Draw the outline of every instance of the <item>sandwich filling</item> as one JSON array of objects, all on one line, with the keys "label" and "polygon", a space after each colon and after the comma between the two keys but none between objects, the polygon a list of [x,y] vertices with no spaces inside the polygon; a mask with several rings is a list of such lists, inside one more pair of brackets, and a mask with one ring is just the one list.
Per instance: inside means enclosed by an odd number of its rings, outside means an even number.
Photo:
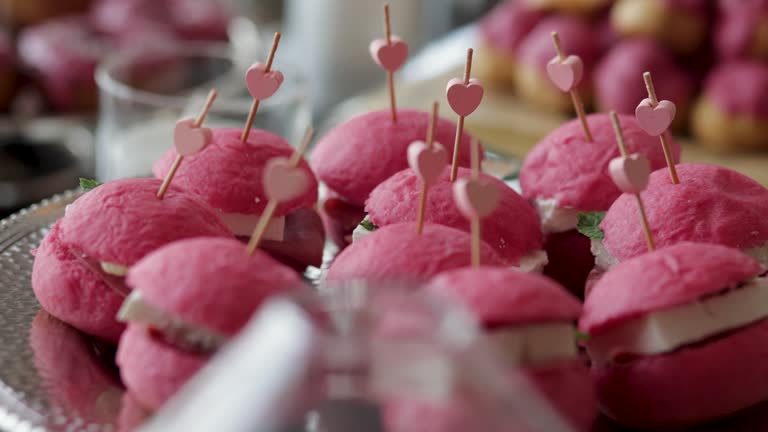
[{"label": "sandwich filling", "polygon": [[[520,258],[517,266],[511,266],[510,268],[517,271],[542,273],[544,267],[549,263],[546,251],[542,250],[536,250]],[[354,230],[352,234],[352,243],[357,242],[368,236],[378,228],[375,224],[370,221],[367,216]]]},{"label": "sandwich filling", "polygon": [[685,346],[704,341],[708,339],[748,325],[768,317],[768,279],[764,275],[747,281],[734,288],[729,288],[691,303],[655,311],[623,323],[608,331],[592,336],[585,344],[592,361],[597,364],[609,364],[628,358],[661,354],[671,352]]},{"label": "sandwich filling", "polygon": [[554,322],[550,323],[540,323],[513,327],[489,332],[486,336],[490,343],[497,348],[505,363],[518,366],[535,366],[557,361],[574,359],[578,357],[578,352],[575,340],[575,328],[573,324],[565,322]]},{"label": "sandwich filling", "polygon": [[[247,236],[251,236],[260,219],[261,215],[234,213],[228,213],[219,211],[219,215],[224,223],[232,231],[234,235],[240,237]],[[285,216],[271,218],[264,233],[263,238],[265,240],[283,241],[285,228]]]},{"label": "sandwich filling", "polygon": [[196,324],[190,323],[180,317],[174,316],[146,302],[139,289],[132,291],[119,310],[117,317],[119,321],[139,323],[147,326],[149,332],[160,337],[166,342],[184,351],[197,354],[210,354],[218,350],[227,341],[227,337],[215,331]]},{"label": "sandwich filling", "polygon": [[564,232],[576,229],[578,222],[578,215],[584,211],[571,207],[559,207],[556,199],[552,198],[538,198],[533,200],[533,205],[539,216],[541,221],[542,230],[544,234]]}]

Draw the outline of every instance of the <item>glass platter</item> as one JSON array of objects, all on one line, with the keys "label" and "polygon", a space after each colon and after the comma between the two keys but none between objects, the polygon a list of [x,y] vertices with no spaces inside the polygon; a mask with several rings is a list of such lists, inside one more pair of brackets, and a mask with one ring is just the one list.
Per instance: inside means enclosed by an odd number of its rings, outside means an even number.
[{"label": "glass platter", "polygon": [[[128,431],[134,429],[149,414],[125,393],[113,361],[115,348],[85,336],[42,311],[32,291],[30,281],[34,251],[54,221],[63,216],[65,207],[80,194],[76,191],[70,191],[43,201],[0,221],[0,431],[18,432],[67,431]],[[768,402],[749,409],[730,419],[696,429],[700,431],[749,431],[768,430]],[[593,431],[607,432],[620,430],[603,416],[596,423]],[[310,281],[316,280],[320,271],[314,268],[304,275]],[[333,250],[327,249],[326,260],[332,256]]]}]

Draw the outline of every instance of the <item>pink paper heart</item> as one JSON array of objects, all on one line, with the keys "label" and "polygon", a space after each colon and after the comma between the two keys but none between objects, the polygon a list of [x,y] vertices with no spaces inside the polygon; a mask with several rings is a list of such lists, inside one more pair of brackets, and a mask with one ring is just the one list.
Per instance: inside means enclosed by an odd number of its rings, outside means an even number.
[{"label": "pink paper heart", "polygon": [[484,93],[484,88],[481,82],[476,79],[470,79],[468,84],[464,84],[463,80],[456,78],[452,78],[448,83],[446,90],[447,100],[452,109],[461,117],[466,117],[476,110],[482,100]]},{"label": "pink paper heart", "polygon": [[440,143],[434,142],[430,149],[424,141],[415,141],[409,145],[407,152],[407,157],[409,165],[427,185],[432,185],[442,173],[448,162],[448,153]]},{"label": "pink paper heart", "polygon": [[260,100],[264,100],[272,96],[280,87],[284,80],[283,74],[279,71],[273,70],[266,72],[266,65],[259,63],[254,63],[247,71],[245,77],[245,81],[249,92],[254,99]]},{"label": "pink paper heart", "polygon": [[299,167],[291,167],[286,158],[273,158],[267,162],[264,173],[263,184],[266,195],[270,200],[275,200],[279,202],[286,202],[298,197],[305,193],[309,184],[309,179],[304,170]]},{"label": "pink paper heart", "polygon": [[377,39],[371,42],[369,49],[371,55],[374,61],[383,68],[388,71],[393,72],[400,68],[405,61],[408,55],[408,45],[398,37],[393,35],[391,38],[391,44],[388,45],[385,39]]},{"label": "pink paper heart", "polygon": [[676,112],[676,107],[674,103],[667,100],[662,100],[653,108],[650,98],[644,98],[637,107],[635,113],[639,126],[651,136],[658,136],[665,132],[669,127],[674,119]]},{"label": "pink paper heart", "polygon": [[495,184],[482,180],[475,180],[467,178],[461,178],[456,181],[453,187],[454,199],[458,208],[463,215],[468,218],[482,218],[493,212],[497,205],[499,196],[499,192]]},{"label": "pink paper heart", "polygon": [[562,62],[558,56],[549,61],[546,68],[548,75],[553,83],[563,92],[568,92],[572,90],[578,85],[582,78],[583,74],[583,63],[579,56],[574,55],[570,55]]},{"label": "pink paper heart", "polygon": [[647,187],[651,170],[650,162],[644,155],[636,153],[626,157],[620,157],[612,159],[609,164],[609,172],[614,182],[622,192],[629,193],[639,193]]},{"label": "pink paper heart", "polygon": [[173,134],[173,144],[178,154],[182,156],[189,156],[195,154],[201,150],[212,141],[212,132],[210,128],[194,127],[195,119],[189,118],[177,121]]}]

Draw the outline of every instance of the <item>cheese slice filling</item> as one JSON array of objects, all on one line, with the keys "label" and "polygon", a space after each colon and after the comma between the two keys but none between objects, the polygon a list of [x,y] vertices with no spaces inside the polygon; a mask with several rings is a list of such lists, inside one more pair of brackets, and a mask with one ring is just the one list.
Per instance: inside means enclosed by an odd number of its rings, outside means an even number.
[{"label": "cheese slice filling", "polygon": [[490,332],[485,336],[490,343],[497,348],[502,360],[508,364],[520,366],[533,366],[561,360],[574,359],[578,357],[578,351],[575,340],[575,328],[573,324],[564,322],[545,323],[517,326],[513,328]]},{"label": "cheese slice filling", "polygon": [[[236,236],[250,236],[253,232],[261,216],[261,215],[219,212],[220,217],[223,221]],[[285,216],[271,218],[264,233],[263,238],[265,240],[283,241],[285,228]]]},{"label": "cheese slice filling", "polygon": [[542,230],[546,234],[564,232],[572,230],[576,228],[578,224],[578,215],[583,212],[578,209],[570,207],[559,207],[556,199],[552,198],[542,199],[544,198],[538,198],[533,201],[533,205],[540,217]]},{"label": "cheese slice filling", "polygon": [[226,336],[214,331],[195,324],[190,323],[181,318],[168,314],[145,301],[139,289],[132,291],[123,303],[117,315],[118,322],[137,322],[160,331],[167,341],[186,351],[201,353],[211,353],[222,347],[227,340]]},{"label": "cheese slice filling", "polygon": [[[520,258],[518,265],[509,267],[513,270],[524,272],[532,272],[541,273],[543,269],[548,263],[548,257],[546,251],[542,250],[536,250]],[[369,230],[361,223],[353,230],[351,242],[355,242],[359,241],[372,233],[374,231]],[[368,221],[367,216],[363,221]]]},{"label": "cheese slice filling", "polygon": [[585,345],[593,362],[600,364],[610,363],[620,355],[652,355],[666,353],[677,349],[744,326],[768,317],[768,277],[759,277],[749,281],[743,286],[711,297],[703,298],[695,302],[650,313],[644,316],[629,321],[607,332],[591,337]]}]

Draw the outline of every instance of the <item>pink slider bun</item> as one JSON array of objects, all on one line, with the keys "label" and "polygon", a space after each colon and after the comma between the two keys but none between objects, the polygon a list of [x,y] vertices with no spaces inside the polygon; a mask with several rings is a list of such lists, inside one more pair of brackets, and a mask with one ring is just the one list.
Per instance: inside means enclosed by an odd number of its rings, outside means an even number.
[{"label": "pink slider bun", "polygon": [[[345,249],[335,258],[327,273],[326,280],[331,281],[359,279],[374,280],[389,280],[396,279],[417,280],[427,279],[444,271],[470,265],[470,236],[465,232],[442,225],[425,223],[421,235],[416,234],[416,224],[407,222],[389,225],[379,229]],[[485,265],[500,265],[504,262],[492,248],[482,241],[481,248],[481,260]]]},{"label": "pink slider bun", "polygon": [[161,201],[155,197],[162,181],[142,178],[118,180],[106,183],[84,194],[70,205],[64,217],[54,225],[37,250],[32,273],[32,286],[39,302],[50,314],[86,333],[111,341],[116,341],[125,326],[115,320],[115,316],[123,300],[122,286],[114,286],[117,277],[103,273],[99,267],[99,262],[107,262],[129,267],[148,253],[168,243],[185,238],[201,236],[231,236],[227,228],[212,209],[199,199],[172,186]]},{"label": "pink slider bun", "polygon": [[[488,174],[481,174],[485,180],[496,185],[500,197],[498,205],[494,212],[482,221],[482,237],[487,244],[495,248],[500,257],[508,264],[518,265],[523,257],[542,249],[543,241],[538,216],[529,203],[503,182]],[[366,203],[367,219],[377,226],[381,227],[396,223],[416,220],[418,209],[419,196],[422,185],[421,180],[414,171],[409,168],[397,173],[377,186],[371,193]],[[450,167],[446,167],[443,174],[429,190],[425,214],[425,222],[435,223],[470,232],[470,223],[460,212],[455,204],[453,196],[453,185],[450,181]],[[467,168],[459,168],[458,178],[470,177],[472,171]]]},{"label": "pink slider bun", "polygon": [[[312,153],[311,162],[319,179],[326,184],[333,194],[354,205],[363,207],[369,194],[377,185],[396,173],[408,167],[406,155],[408,146],[414,141],[426,139],[429,113],[417,110],[403,109],[398,111],[397,122],[393,123],[388,110],[370,112],[356,117],[334,128],[318,141]],[[451,156],[456,130],[456,124],[450,120],[439,118],[435,128],[435,141],[442,143]],[[465,133],[461,138],[459,166],[469,166],[470,158],[470,136]]]},{"label": "pink slider bun", "polygon": [[[130,269],[127,278],[127,284],[142,295],[142,302],[190,325],[212,331],[227,337],[234,336],[248,321],[265,299],[300,285],[301,281],[295,272],[258,250],[252,255],[248,255],[243,244],[232,239],[212,238],[196,238],[173,243],[150,254]],[[120,342],[116,361],[121,370],[121,377],[129,391],[148,408],[157,409],[181,387],[209,358],[210,352],[195,352],[177,347],[173,341],[164,339],[162,329],[150,329],[144,323],[130,322]]]},{"label": "pink slider bun", "polygon": [[[549,263],[544,272],[564,285],[571,291],[580,295],[583,291],[584,283],[594,263],[589,248],[589,241],[575,231],[577,212],[605,211],[621,193],[608,174],[608,163],[614,158],[620,156],[610,118],[606,113],[587,115],[587,122],[593,137],[593,142],[587,142],[578,120],[572,120],[553,131],[541,140],[526,157],[520,171],[520,180],[523,196],[539,208],[544,232],[553,234],[547,237],[545,246],[549,259]],[[639,152],[647,156],[653,169],[658,169],[666,166],[662,148],[658,139],[647,134],[639,126],[634,116],[619,114],[620,120],[629,153]],[[676,142],[671,142],[674,159],[679,161],[680,149]]]},{"label": "pink slider bun", "polygon": [[719,58],[724,60],[743,59],[768,59],[768,38],[766,32],[768,28],[768,0],[744,0],[736,2],[729,0],[718,0],[720,12],[716,25],[714,39],[714,44]]},{"label": "pink slider bun", "polygon": [[639,102],[648,97],[642,74],[647,71],[657,78],[653,83],[659,98],[669,100],[675,103],[677,108],[676,124],[683,124],[687,118],[687,109],[690,104],[695,85],[693,78],[677,65],[673,56],[665,47],[654,41],[641,39],[627,39],[613,45],[596,67],[594,76],[596,105],[603,111],[615,110],[620,113],[633,114]]},{"label": "pink slider bun", "polygon": [[[268,202],[262,183],[264,168],[268,161],[276,157],[289,158],[294,150],[284,139],[268,131],[253,129],[246,143],[241,142],[241,130],[232,128],[213,129],[213,141],[199,153],[184,159],[173,180],[173,184],[199,196],[216,210],[226,214],[236,214],[257,217],[263,212]],[[309,265],[319,266],[322,259],[322,250],[325,239],[320,217],[313,209],[318,197],[318,186],[317,179],[306,161],[302,160],[299,164],[310,180],[306,193],[292,200],[278,205],[273,217],[286,217],[285,237],[282,241],[264,242],[261,247],[288,264],[303,268]],[[153,172],[156,177],[164,178],[177,155],[175,148],[171,147],[154,165]]]},{"label": "pink slider bun", "polygon": [[[642,194],[647,218],[657,247],[663,247],[686,241],[718,244],[739,249],[767,261],[765,254],[756,248],[764,248],[768,243],[768,189],[748,177],[726,168],[707,164],[687,163],[676,166],[680,182],[676,185],[671,184],[666,168],[651,173],[649,185]],[[624,194],[611,206],[601,224],[605,237],[601,243],[614,260],[621,261],[646,253],[647,248],[637,214],[634,195]]]},{"label": "pink slider bun", "polygon": [[[554,281],[546,277],[535,274],[512,271],[502,268],[481,267],[456,269],[442,273],[433,278],[425,289],[437,295],[452,297],[464,303],[491,336],[496,332],[532,324],[561,323],[570,323],[577,320],[581,312],[581,303]],[[577,431],[589,431],[597,415],[596,402],[587,368],[574,352],[574,357],[569,359],[550,360],[542,363],[514,366],[514,371],[521,371],[552,405],[555,410],[565,417]]]},{"label": "pink slider bun", "polygon": [[[666,352],[652,355],[636,355],[630,358],[592,366],[592,375],[597,387],[599,401],[604,412],[624,426],[654,430],[702,423],[728,415],[753,405],[768,397],[768,364],[764,361],[768,353],[768,322],[760,320]],[[622,325],[649,314],[699,302],[739,290],[739,284],[764,272],[765,268],[754,260],[734,249],[721,246],[685,242],[659,249],[621,263],[610,270],[596,284],[586,300],[579,326],[581,330],[590,334],[587,344]]]},{"label": "pink slider bun", "polygon": [[552,111],[567,111],[573,108],[569,94],[561,92],[550,80],[546,71],[546,66],[556,53],[551,34],[554,30],[558,32],[566,55],[578,55],[584,63],[583,78],[578,90],[585,98],[590,95],[592,70],[600,53],[599,36],[596,27],[585,19],[576,16],[562,15],[554,15],[541,20],[528,34],[519,46],[517,58],[517,70],[515,74],[515,89],[527,101]]}]

